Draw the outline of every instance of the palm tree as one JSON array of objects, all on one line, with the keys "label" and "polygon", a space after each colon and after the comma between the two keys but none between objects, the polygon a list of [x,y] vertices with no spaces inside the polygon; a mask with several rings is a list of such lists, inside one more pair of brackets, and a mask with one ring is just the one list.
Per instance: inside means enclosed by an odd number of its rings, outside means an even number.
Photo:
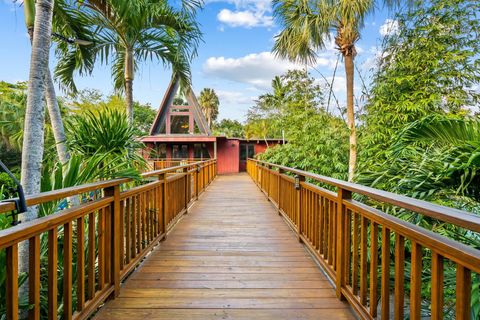
[{"label": "palm tree", "polygon": [[140,62],[155,59],[160,60],[164,65],[172,68],[173,76],[178,76],[184,84],[190,84],[190,61],[196,54],[196,49],[201,38],[201,33],[195,19],[195,9],[201,6],[201,2],[185,0],[183,9],[177,10],[170,6],[166,0],[161,1],[147,0],[96,0],[85,2],[76,13],[83,24],[90,25],[95,35],[94,41],[95,45],[82,55],[77,52],[69,52],[62,58],[56,73],[65,82],[72,83],[73,72],[77,70],[92,72],[96,59],[100,59],[101,63],[111,63],[115,89],[120,91],[124,90],[126,99],[128,122],[133,124],[133,84],[134,76]]},{"label": "palm tree", "polygon": [[[279,56],[294,61],[311,64],[315,63],[317,50],[323,49],[332,32],[335,32],[335,43],[344,60],[346,79],[347,103],[347,124],[350,132],[349,141],[350,148],[349,163],[349,181],[353,180],[356,165],[357,147],[354,108],[354,59],[357,52],[355,46],[360,37],[360,30],[363,25],[365,17],[373,11],[376,4],[376,0],[338,0],[334,1],[320,0],[315,1],[301,0],[273,0],[274,16],[284,28],[280,34],[276,36],[273,52]],[[396,5],[401,1],[395,0],[384,0],[383,3],[390,7]]]},{"label": "palm tree", "polygon": [[[45,86],[45,79],[48,66],[51,35],[53,8],[53,0],[37,0],[35,4],[35,27],[33,35],[28,86],[22,153],[21,178],[21,183],[26,194],[34,194],[40,192],[41,174],[44,144],[44,119],[45,115],[44,108]],[[24,241],[19,247],[19,272],[28,272],[28,258],[29,254],[28,243]],[[30,207],[28,211],[23,214],[22,221],[28,221],[34,219],[38,216],[38,209],[35,207]],[[21,286],[20,295],[25,295],[27,290],[26,286]]]},{"label": "palm tree", "polygon": [[204,88],[201,92],[199,97],[199,101],[203,112],[207,120],[208,126],[211,127],[213,122],[217,119],[219,111],[219,101],[218,97],[216,93],[213,89],[209,88]]},{"label": "palm tree", "polygon": [[[46,85],[45,100],[46,100],[55,140],[58,157],[61,163],[65,163],[69,160],[70,156],[65,144],[65,133],[60,110],[58,103],[52,77],[49,69],[47,65],[45,80]],[[24,0],[24,16],[28,34],[32,43],[33,37],[35,17],[35,0]],[[54,6],[54,10],[59,7],[57,0]]]}]

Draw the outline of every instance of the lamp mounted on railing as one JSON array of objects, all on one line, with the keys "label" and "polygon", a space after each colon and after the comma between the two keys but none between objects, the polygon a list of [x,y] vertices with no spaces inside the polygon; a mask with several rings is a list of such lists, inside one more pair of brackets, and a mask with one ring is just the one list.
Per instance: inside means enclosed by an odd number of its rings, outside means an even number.
[{"label": "lamp mounted on railing", "polygon": [[0,159],[0,166],[10,177],[13,180],[17,187],[16,191],[18,194],[18,198],[14,199],[10,199],[1,201],[2,202],[13,202],[15,205],[15,210],[8,216],[12,216],[12,221],[11,225],[13,226],[18,224],[21,222],[19,221],[18,220],[18,215],[27,211],[27,207],[25,199],[25,197],[22,185],[20,183],[16,178],[5,165]]},{"label": "lamp mounted on railing", "polygon": [[300,177],[299,175],[295,175],[294,178],[295,179],[294,186],[296,190],[299,190],[300,188]]}]

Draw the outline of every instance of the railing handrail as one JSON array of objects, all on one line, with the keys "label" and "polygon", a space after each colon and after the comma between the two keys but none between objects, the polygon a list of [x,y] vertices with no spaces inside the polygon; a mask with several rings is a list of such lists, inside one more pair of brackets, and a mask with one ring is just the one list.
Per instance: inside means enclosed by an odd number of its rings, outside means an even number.
[{"label": "railing handrail", "polygon": [[[470,319],[473,313],[478,318],[478,311],[471,312],[473,304],[472,290],[479,283],[472,273],[480,273],[480,251],[473,243],[469,244],[399,218],[374,207],[352,199],[352,193],[362,194],[383,204],[390,204],[464,227],[463,237],[476,236],[467,230],[479,231],[478,218],[466,212],[387,192],[287,167],[252,159],[247,162],[247,172],[285,220],[335,285],[337,297],[348,301],[360,319],[376,319],[380,313],[382,319],[390,319],[391,314],[396,319],[403,319],[408,307],[410,319],[421,319],[424,312],[430,312],[432,319],[441,319],[444,314],[457,319]],[[306,177],[336,187],[335,193],[315,184],[306,182]],[[426,295],[424,289],[430,290],[430,298]],[[425,302],[430,303],[430,307],[425,310]],[[411,282],[407,291],[405,282]],[[284,173],[296,174],[294,178]],[[455,282],[451,277],[455,272]]]},{"label": "railing handrail", "polygon": [[248,159],[262,165],[272,167],[308,178],[359,194],[366,196],[372,199],[386,203],[419,213],[429,217],[453,224],[475,232],[480,232],[480,216],[475,215],[466,211],[444,206],[398,194],[369,187],[355,183],[348,182],[341,180],[301,170],[250,158]]},{"label": "railing handrail", "polygon": [[[114,179],[36,194],[27,198],[27,205],[35,205],[47,203],[79,194],[95,191],[95,195],[80,203],[46,216],[19,224],[0,231],[0,251],[5,250],[6,257],[4,266],[6,275],[3,282],[6,288],[5,293],[0,299],[5,303],[7,319],[17,320],[19,315],[19,272],[28,272],[28,281],[24,282],[28,289],[29,318],[38,319],[44,306],[48,311],[48,318],[58,318],[59,297],[63,301],[63,319],[87,319],[106,299],[118,297],[121,280],[127,277],[153,248],[161,241],[167,238],[167,234],[188,211],[189,207],[215,178],[217,171],[215,158],[139,174],[141,178],[146,178],[141,185],[128,184],[122,189],[121,184],[137,180],[132,178]],[[58,287],[61,276],[63,284],[63,290],[59,296]],[[41,267],[42,258],[48,260],[48,268]],[[19,264],[19,255],[28,256],[28,262],[24,260]],[[60,261],[63,266],[63,273],[59,274],[57,266]],[[0,210],[11,209],[7,204],[2,204]],[[47,289],[47,293],[44,297],[42,289]]]},{"label": "railing handrail", "polygon": [[[134,181],[134,178],[119,178],[101,181],[54,190],[25,196],[26,200],[27,206],[32,206],[47,202],[58,200],[84,193],[96,190],[103,189]],[[175,173],[179,170],[199,165],[204,166],[208,163],[217,160],[215,159],[208,159],[206,160],[167,168],[163,169],[151,171],[139,174],[141,178],[145,178],[153,176],[157,176],[166,173]],[[0,202],[0,214],[14,210],[16,205],[12,202]],[[7,199],[10,200],[14,200],[17,198]]]}]

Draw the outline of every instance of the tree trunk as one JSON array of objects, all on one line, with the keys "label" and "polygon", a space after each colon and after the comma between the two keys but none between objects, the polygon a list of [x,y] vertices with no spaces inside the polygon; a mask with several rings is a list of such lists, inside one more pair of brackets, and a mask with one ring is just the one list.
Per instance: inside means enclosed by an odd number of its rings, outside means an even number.
[{"label": "tree trunk", "polygon": [[133,125],[133,119],[134,115],[133,106],[133,87],[134,73],[133,52],[127,48],[125,56],[125,86],[126,108],[127,120],[130,125]]},{"label": "tree trunk", "polygon": [[[21,181],[26,195],[40,192],[41,171],[44,147],[44,121],[45,111],[44,106],[45,84],[45,77],[48,67],[49,55],[51,36],[51,29],[53,5],[53,0],[36,0],[36,6],[35,27],[33,34],[27,97],[22,154]],[[19,272],[28,272],[28,242],[23,241],[19,247]],[[28,211],[22,215],[22,221],[28,221],[34,219],[38,216],[38,209],[35,207],[30,207]]]},{"label": "tree trunk", "polygon": [[53,81],[51,75],[50,71],[47,67],[46,78],[46,100],[51,124],[56,146],[57,153],[60,161],[63,164],[67,163],[70,158],[70,155],[65,144],[66,138],[61,112],[59,107],[56,95]]},{"label": "tree trunk", "polygon": [[[48,110],[54,136],[58,156],[61,163],[64,164],[70,159],[70,155],[65,144],[66,138],[62,119],[51,74],[49,68],[47,67],[45,80],[46,86],[46,93],[45,93]],[[25,22],[31,45],[33,42],[33,36],[35,16],[35,0],[24,0],[24,12]]]},{"label": "tree trunk", "polygon": [[355,124],[354,105],[354,58],[352,54],[348,54],[344,56],[345,64],[346,79],[347,101],[347,123],[349,130],[349,156],[348,177],[348,181],[352,181],[355,173],[357,153],[356,132]]}]

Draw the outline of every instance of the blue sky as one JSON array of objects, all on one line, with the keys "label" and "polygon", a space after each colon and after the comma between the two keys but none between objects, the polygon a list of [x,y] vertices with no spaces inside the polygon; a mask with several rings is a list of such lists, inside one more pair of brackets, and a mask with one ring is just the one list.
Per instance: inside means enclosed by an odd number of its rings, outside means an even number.
[{"label": "blue sky", "polygon": [[[198,57],[192,63],[193,87],[197,94],[203,87],[214,88],[220,99],[220,118],[230,118],[243,121],[247,111],[255,97],[268,91],[270,82],[273,76],[282,74],[289,69],[302,67],[289,62],[275,59],[271,53],[274,36],[281,30],[272,18],[271,5],[269,0],[207,0],[205,7],[198,15],[205,41],[200,45]],[[0,80],[14,82],[28,79],[30,47],[23,20],[23,7],[18,6],[22,1],[0,0],[0,38],[2,42],[0,49]],[[395,22],[390,19],[392,14],[379,8],[366,22],[358,48],[357,64],[361,73],[368,78],[384,34],[395,30]],[[149,62],[142,65],[140,70],[136,75],[134,83],[134,99],[146,103],[150,103],[155,110],[160,103],[170,78],[170,71],[158,63]],[[109,67],[98,65],[92,77],[77,77],[78,88],[95,88],[106,94],[112,93],[112,82]],[[329,81],[332,77],[334,68],[337,59],[337,53],[331,42],[325,50],[319,52],[319,59],[316,67]],[[340,61],[333,88],[341,105],[344,103],[345,80],[343,76],[343,65]],[[326,84],[317,71],[312,70],[312,75],[318,79],[319,83]],[[359,95],[361,87],[360,81],[356,81],[356,91]],[[52,54],[51,67],[56,63]]]}]

